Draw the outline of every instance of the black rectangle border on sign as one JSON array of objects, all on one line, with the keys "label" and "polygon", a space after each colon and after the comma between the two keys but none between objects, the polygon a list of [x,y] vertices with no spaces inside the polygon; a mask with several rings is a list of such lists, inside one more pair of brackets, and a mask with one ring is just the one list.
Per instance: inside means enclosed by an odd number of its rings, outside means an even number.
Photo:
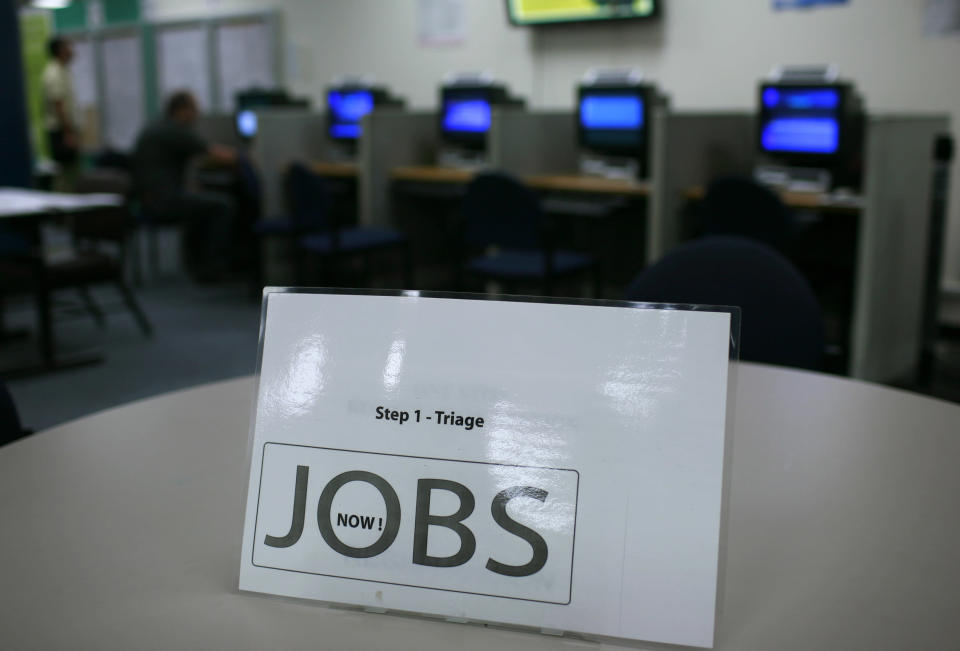
[{"label": "black rectangle border on sign", "polygon": [[257,507],[253,532],[254,537],[258,529],[265,452],[268,445],[304,448],[310,449],[415,459],[507,467],[552,470],[576,473],[576,483],[574,511],[574,523],[571,552],[569,579],[568,598],[566,602],[550,601],[442,588],[360,578],[262,565],[257,564],[253,558],[258,545],[255,536],[251,548],[251,564],[257,568],[333,578],[374,583],[419,589],[434,590],[479,596],[556,605],[569,605],[572,601],[572,591],[574,567],[580,474],[576,469],[487,462],[374,452],[275,442],[264,442],[261,453],[261,468],[257,499]]}]

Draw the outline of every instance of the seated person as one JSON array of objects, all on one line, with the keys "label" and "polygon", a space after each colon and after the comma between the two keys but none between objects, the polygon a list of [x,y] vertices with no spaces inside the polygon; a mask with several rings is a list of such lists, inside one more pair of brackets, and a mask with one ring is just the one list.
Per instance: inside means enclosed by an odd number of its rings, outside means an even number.
[{"label": "seated person", "polygon": [[185,226],[184,255],[188,270],[197,280],[214,280],[227,270],[235,207],[229,197],[217,193],[188,191],[185,186],[187,164],[194,157],[204,155],[219,164],[234,165],[237,155],[233,148],[205,142],[192,130],[199,112],[196,101],[191,93],[183,91],[173,94],[168,100],[163,117],[146,127],[137,139],[133,156],[134,191],[148,217],[161,222],[182,222]]}]

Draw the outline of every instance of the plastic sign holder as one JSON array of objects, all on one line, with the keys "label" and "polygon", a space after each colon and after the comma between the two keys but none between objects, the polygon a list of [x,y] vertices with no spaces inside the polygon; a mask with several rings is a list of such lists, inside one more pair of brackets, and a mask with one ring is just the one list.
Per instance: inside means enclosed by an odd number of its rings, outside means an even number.
[{"label": "plastic sign holder", "polygon": [[309,599],[381,612],[405,612],[455,621],[493,623],[598,639],[639,640],[706,647],[713,646],[724,542],[731,360],[736,357],[740,319],[736,308],[504,297],[495,301],[472,295],[267,288],[264,295],[255,408],[249,442],[250,470],[239,581],[242,590]]}]

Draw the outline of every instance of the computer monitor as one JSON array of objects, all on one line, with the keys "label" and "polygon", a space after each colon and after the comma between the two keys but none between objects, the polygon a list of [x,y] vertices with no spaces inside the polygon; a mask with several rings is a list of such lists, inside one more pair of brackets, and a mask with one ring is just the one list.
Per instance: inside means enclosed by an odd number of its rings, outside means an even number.
[{"label": "computer monitor", "polygon": [[445,144],[461,148],[475,150],[484,150],[486,146],[486,137],[490,127],[493,107],[500,105],[522,106],[522,102],[509,97],[505,87],[497,85],[480,85],[474,86],[450,85],[441,87],[440,134]]},{"label": "computer monitor", "polygon": [[239,137],[244,140],[252,140],[257,134],[258,123],[257,114],[252,110],[246,109],[237,112],[235,116],[235,125],[236,131]]},{"label": "computer monitor", "polygon": [[640,177],[645,176],[651,118],[653,105],[657,102],[657,94],[652,86],[636,83],[606,84],[585,83],[578,86],[577,101],[577,128],[579,145],[586,154],[617,160],[627,161]]},{"label": "computer monitor", "polygon": [[580,87],[578,94],[578,130],[580,146],[597,153],[630,157],[641,156],[645,150],[649,108],[648,88],[643,86],[619,87]]},{"label": "computer monitor", "polygon": [[813,157],[827,157],[836,155],[842,151],[842,144],[844,123],[843,114],[844,88],[837,85],[811,86],[797,86],[785,84],[762,84],[760,99],[760,132],[759,139],[761,150],[769,154],[784,156]]},{"label": "computer monitor", "polygon": [[758,148],[764,159],[796,169],[815,169],[829,172],[832,185],[858,186],[862,144],[862,112],[859,99],[849,83],[837,82],[778,81],[760,83],[759,90]]},{"label": "computer monitor", "polygon": [[361,121],[364,115],[372,111],[375,104],[372,90],[363,88],[345,89],[331,89],[327,91],[328,134],[331,139],[345,141],[356,141],[361,135]]},{"label": "computer monitor", "polygon": [[327,105],[327,135],[332,140],[349,145],[355,144],[362,134],[362,118],[377,107],[388,106],[402,106],[404,102],[391,96],[385,88],[351,82],[333,86],[327,89],[326,97]]}]

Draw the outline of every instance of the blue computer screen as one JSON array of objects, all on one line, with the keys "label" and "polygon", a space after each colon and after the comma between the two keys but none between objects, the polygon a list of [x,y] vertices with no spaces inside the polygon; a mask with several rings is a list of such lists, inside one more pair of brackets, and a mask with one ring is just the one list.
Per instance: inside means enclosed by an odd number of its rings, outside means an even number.
[{"label": "blue computer screen", "polygon": [[761,131],[761,146],[765,151],[772,152],[806,154],[835,154],[840,148],[840,91],[836,88],[801,88],[767,87],[762,94],[763,121]]},{"label": "blue computer screen", "polygon": [[327,105],[331,115],[330,128],[330,136],[336,138],[354,139],[359,137],[361,133],[360,122],[363,116],[373,110],[374,106],[373,94],[366,90],[344,91],[335,90],[327,93]]},{"label": "blue computer screen", "polygon": [[491,110],[490,103],[483,99],[450,99],[444,103],[442,123],[444,131],[453,132],[484,133],[488,131],[491,121]]},{"label": "blue computer screen", "polygon": [[586,95],[581,99],[580,108],[580,120],[583,128],[590,129],[633,130],[643,128],[644,122],[643,99],[636,95],[608,95]]},{"label": "blue computer screen", "polygon": [[258,123],[256,114],[250,110],[244,110],[237,113],[236,118],[236,125],[237,131],[242,138],[252,138],[256,135]]}]

